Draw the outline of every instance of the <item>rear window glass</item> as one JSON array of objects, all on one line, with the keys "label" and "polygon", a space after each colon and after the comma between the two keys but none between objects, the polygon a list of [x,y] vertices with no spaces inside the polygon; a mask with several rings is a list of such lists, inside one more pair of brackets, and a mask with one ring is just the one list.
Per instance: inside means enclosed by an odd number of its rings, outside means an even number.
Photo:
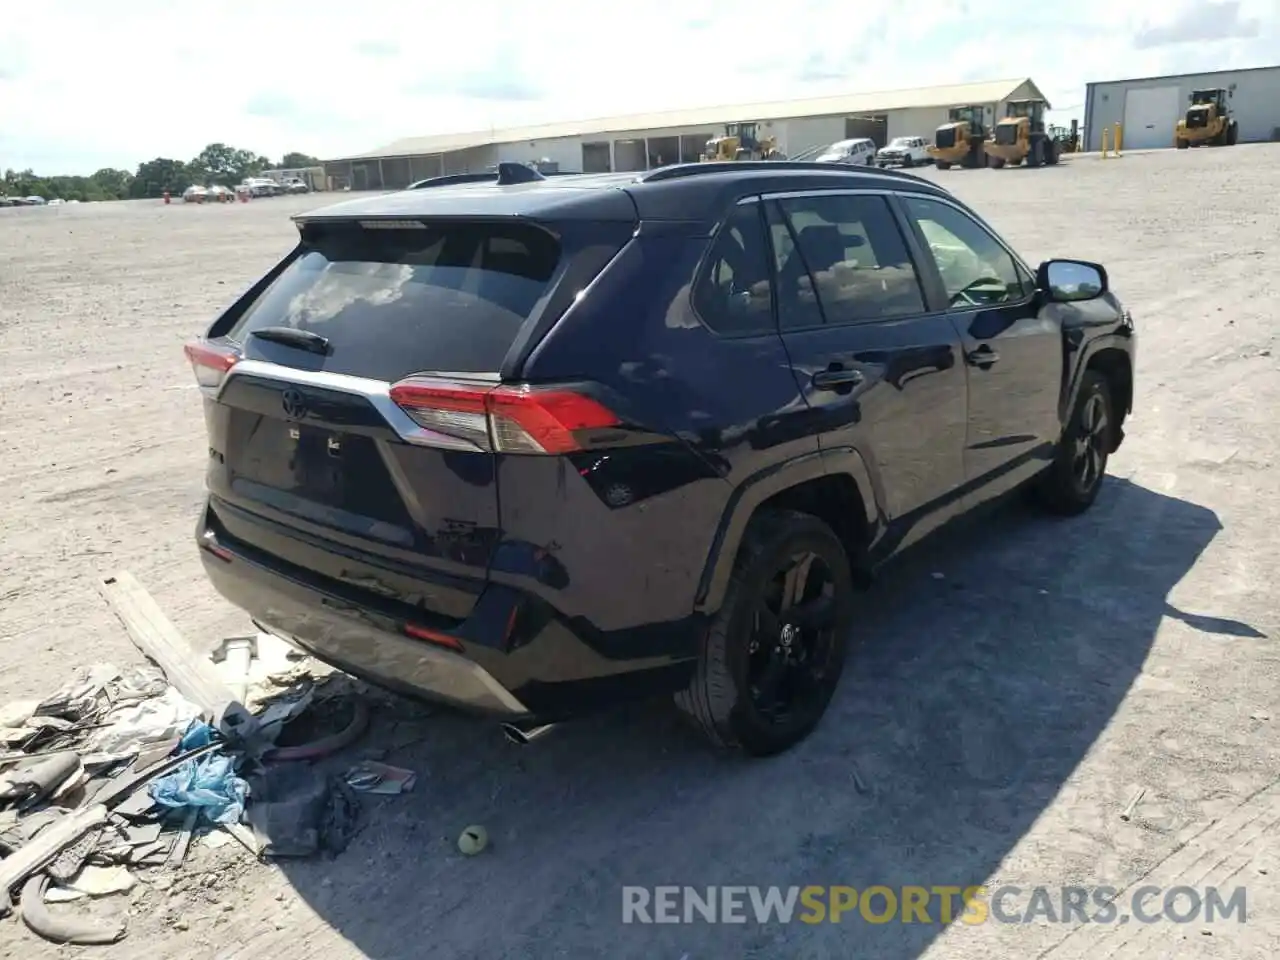
[{"label": "rear window glass", "polygon": [[303,251],[237,321],[228,336],[249,345],[253,355],[279,362],[315,365],[318,358],[294,347],[250,335],[256,328],[285,327],[312,332],[329,340],[329,355],[318,361],[324,370],[388,380],[423,371],[474,373],[496,372],[522,326],[545,291],[560,259],[559,243],[550,233],[529,224],[456,223],[390,228],[366,228],[357,223],[307,225]]}]

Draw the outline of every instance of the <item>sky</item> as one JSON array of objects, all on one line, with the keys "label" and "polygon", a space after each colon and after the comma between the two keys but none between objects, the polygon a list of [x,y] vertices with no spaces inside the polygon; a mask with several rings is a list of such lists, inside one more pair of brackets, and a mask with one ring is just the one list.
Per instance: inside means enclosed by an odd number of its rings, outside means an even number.
[{"label": "sky", "polygon": [[189,158],[214,141],[278,157],[291,150],[328,158],[365,152],[400,138],[629,113],[1031,76],[1049,98],[1057,121],[1083,117],[1084,85],[1091,81],[1280,63],[1280,0],[1085,0],[1037,4],[1021,0],[733,0],[651,0],[614,5],[598,0],[475,0],[470,4],[391,0],[310,0],[297,4],[139,0],[44,0],[40,3],[9,3],[0,18],[0,170],[32,168],[41,173],[89,174],[102,167],[130,168],[155,157]]}]

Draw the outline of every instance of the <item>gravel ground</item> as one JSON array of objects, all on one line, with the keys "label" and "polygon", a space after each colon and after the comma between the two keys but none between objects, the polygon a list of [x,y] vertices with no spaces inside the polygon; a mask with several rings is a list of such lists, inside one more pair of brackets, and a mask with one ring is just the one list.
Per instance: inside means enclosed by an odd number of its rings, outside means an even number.
[{"label": "gravel ground", "polygon": [[[374,743],[422,775],[415,793],[374,803],[369,826],[339,860],[270,867],[243,861],[226,849],[200,859],[171,883],[149,883],[101,908],[131,911],[129,938],[83,954],[105,958],[551,958],[774,958],[1274,957],[1280,942],[1277,847],[1280,674],[1277,663],[1280,496],[1275,479],[1279,410],[1280,250],[1280,146],[1073,158],[1055,169],[927,172],[973,203],[1032,260],[1056,254],[1103,260],[1141,330],[1136,410],[1104,493],[1087,517],[1054,523],[1012,506],[963,539],[953,537],[890,570],[866,601],[862,649],[819,732],[798,750],[768,763],[711,757],[664,713],[638,708],[515,749],[490,726],[439,714],[379,726]],[[130,568],[185,634],[207,645],[248,625],[205,584],[191,539],[201,493],[205,441],[198,397],[179,348],[292,243],[288,213],[316,205],[317,197],[200,207],[143,202],[0,211],[0,638],[5,644],[0,700],[51,691],[77,662],[135,657],[126,635],[92,589],[98,571]],[[1249,922],[1136,925],[866,923],[851,913],[841,924],[622,925],[622,885],[1112,884],[1246,885]],[[80,956],[39,943],[12,921],[0,927],[0,956]],[[459,857],[451,841],[468,822],[488,825],[494,849],[474,861]],[[1118,815],[1138,786],[1146,793],[1130,822]]]}]

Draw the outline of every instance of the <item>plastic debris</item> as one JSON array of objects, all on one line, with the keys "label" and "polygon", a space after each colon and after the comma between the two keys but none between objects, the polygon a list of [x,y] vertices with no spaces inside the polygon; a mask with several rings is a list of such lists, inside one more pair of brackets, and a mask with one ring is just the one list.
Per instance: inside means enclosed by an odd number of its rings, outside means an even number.
[{"label": "plastic debris", "polygon": [[251,781],[252,804],[248,811],[248,818],[260,851],[268,857],[306,857],[321,851],[339,853],[344,850],[358,829],[360,807],[358,798],[341,777],[326,778],[313,768],[290,764],[270,768]]},{"label": "plastic debris", "polygon": [[123,704],[112,709],[104,715],[101,722],[108,725],[88,738],[84,748],[91,761],[95,759],[120,759],[132,757],[143,751],[181,735],[200,714],[200,709],[180,694],[177,690],[169,687],[159,695]]},{"label": "plastic debris", "polygon": [[74,878],[61,886],[50,888],[45,895],[46,902],[63,902],[85,896],[94,898],[129,892],[136,885],[137,879],[128,869],[122,866],[105,867],[89,865],[84,867]]},{"label": "plastic debris", "polygon": [[230,757],[214,753],[195,760],[185,762],[174,771],[153,781],[149,787],[149,794],[156,804],[169,810],[196,811],[199,817],[211,823],[238,823],[244,811],[249,785],[235,773],[234,761]]},{"label": "plastic debris", "polygon": [[383,795],[397,795],[404,792],[412,791],[416,783],[417,774],[410,770],[389,765],[371,760],[367,760],[353,767],[346,773],[345,780],[352,789],[360,792]]}]

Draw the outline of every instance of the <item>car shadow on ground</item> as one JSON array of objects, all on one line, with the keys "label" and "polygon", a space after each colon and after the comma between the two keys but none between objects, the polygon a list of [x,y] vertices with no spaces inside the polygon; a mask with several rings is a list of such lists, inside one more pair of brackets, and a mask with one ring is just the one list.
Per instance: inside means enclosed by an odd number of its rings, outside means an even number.
[{"label": "car shadow on ground", "polygon": [[[932,923],[867,925],[855,916],[842,923],[623,925],[625,885],[966,885],[984,882],[1047,807],[1112,717],[1142,667],[1163,616],[1183,616],[1165,601],[1221,527],[1214,512],[1112,476],[1093,510],[1079,518],[1055,521],[1013,504],[966,531],[946,536],[887,571],[863,602],[855,653],[824,723],[805,744],[771,761],[747,761],[710,754],[666,711],[644,705],[564,727],[527,747],[508,745],[491,725],[443,713],[375,729],[376,745],[392,749],[388,761],[420,772],[414,793],[369,802],[368,824],[345,854],[330,862],[281,862],[300,898],[349,943],[374,960],[573,957],[867,957],[896,960],[919,957],[943,929],[935,910]],[[482,856],[463,858],[453,844],[461,828],[485,824],[494,842]],[[1196,624],[1214,643],[1257,634],[1245,625],[1203,615]]]}]

